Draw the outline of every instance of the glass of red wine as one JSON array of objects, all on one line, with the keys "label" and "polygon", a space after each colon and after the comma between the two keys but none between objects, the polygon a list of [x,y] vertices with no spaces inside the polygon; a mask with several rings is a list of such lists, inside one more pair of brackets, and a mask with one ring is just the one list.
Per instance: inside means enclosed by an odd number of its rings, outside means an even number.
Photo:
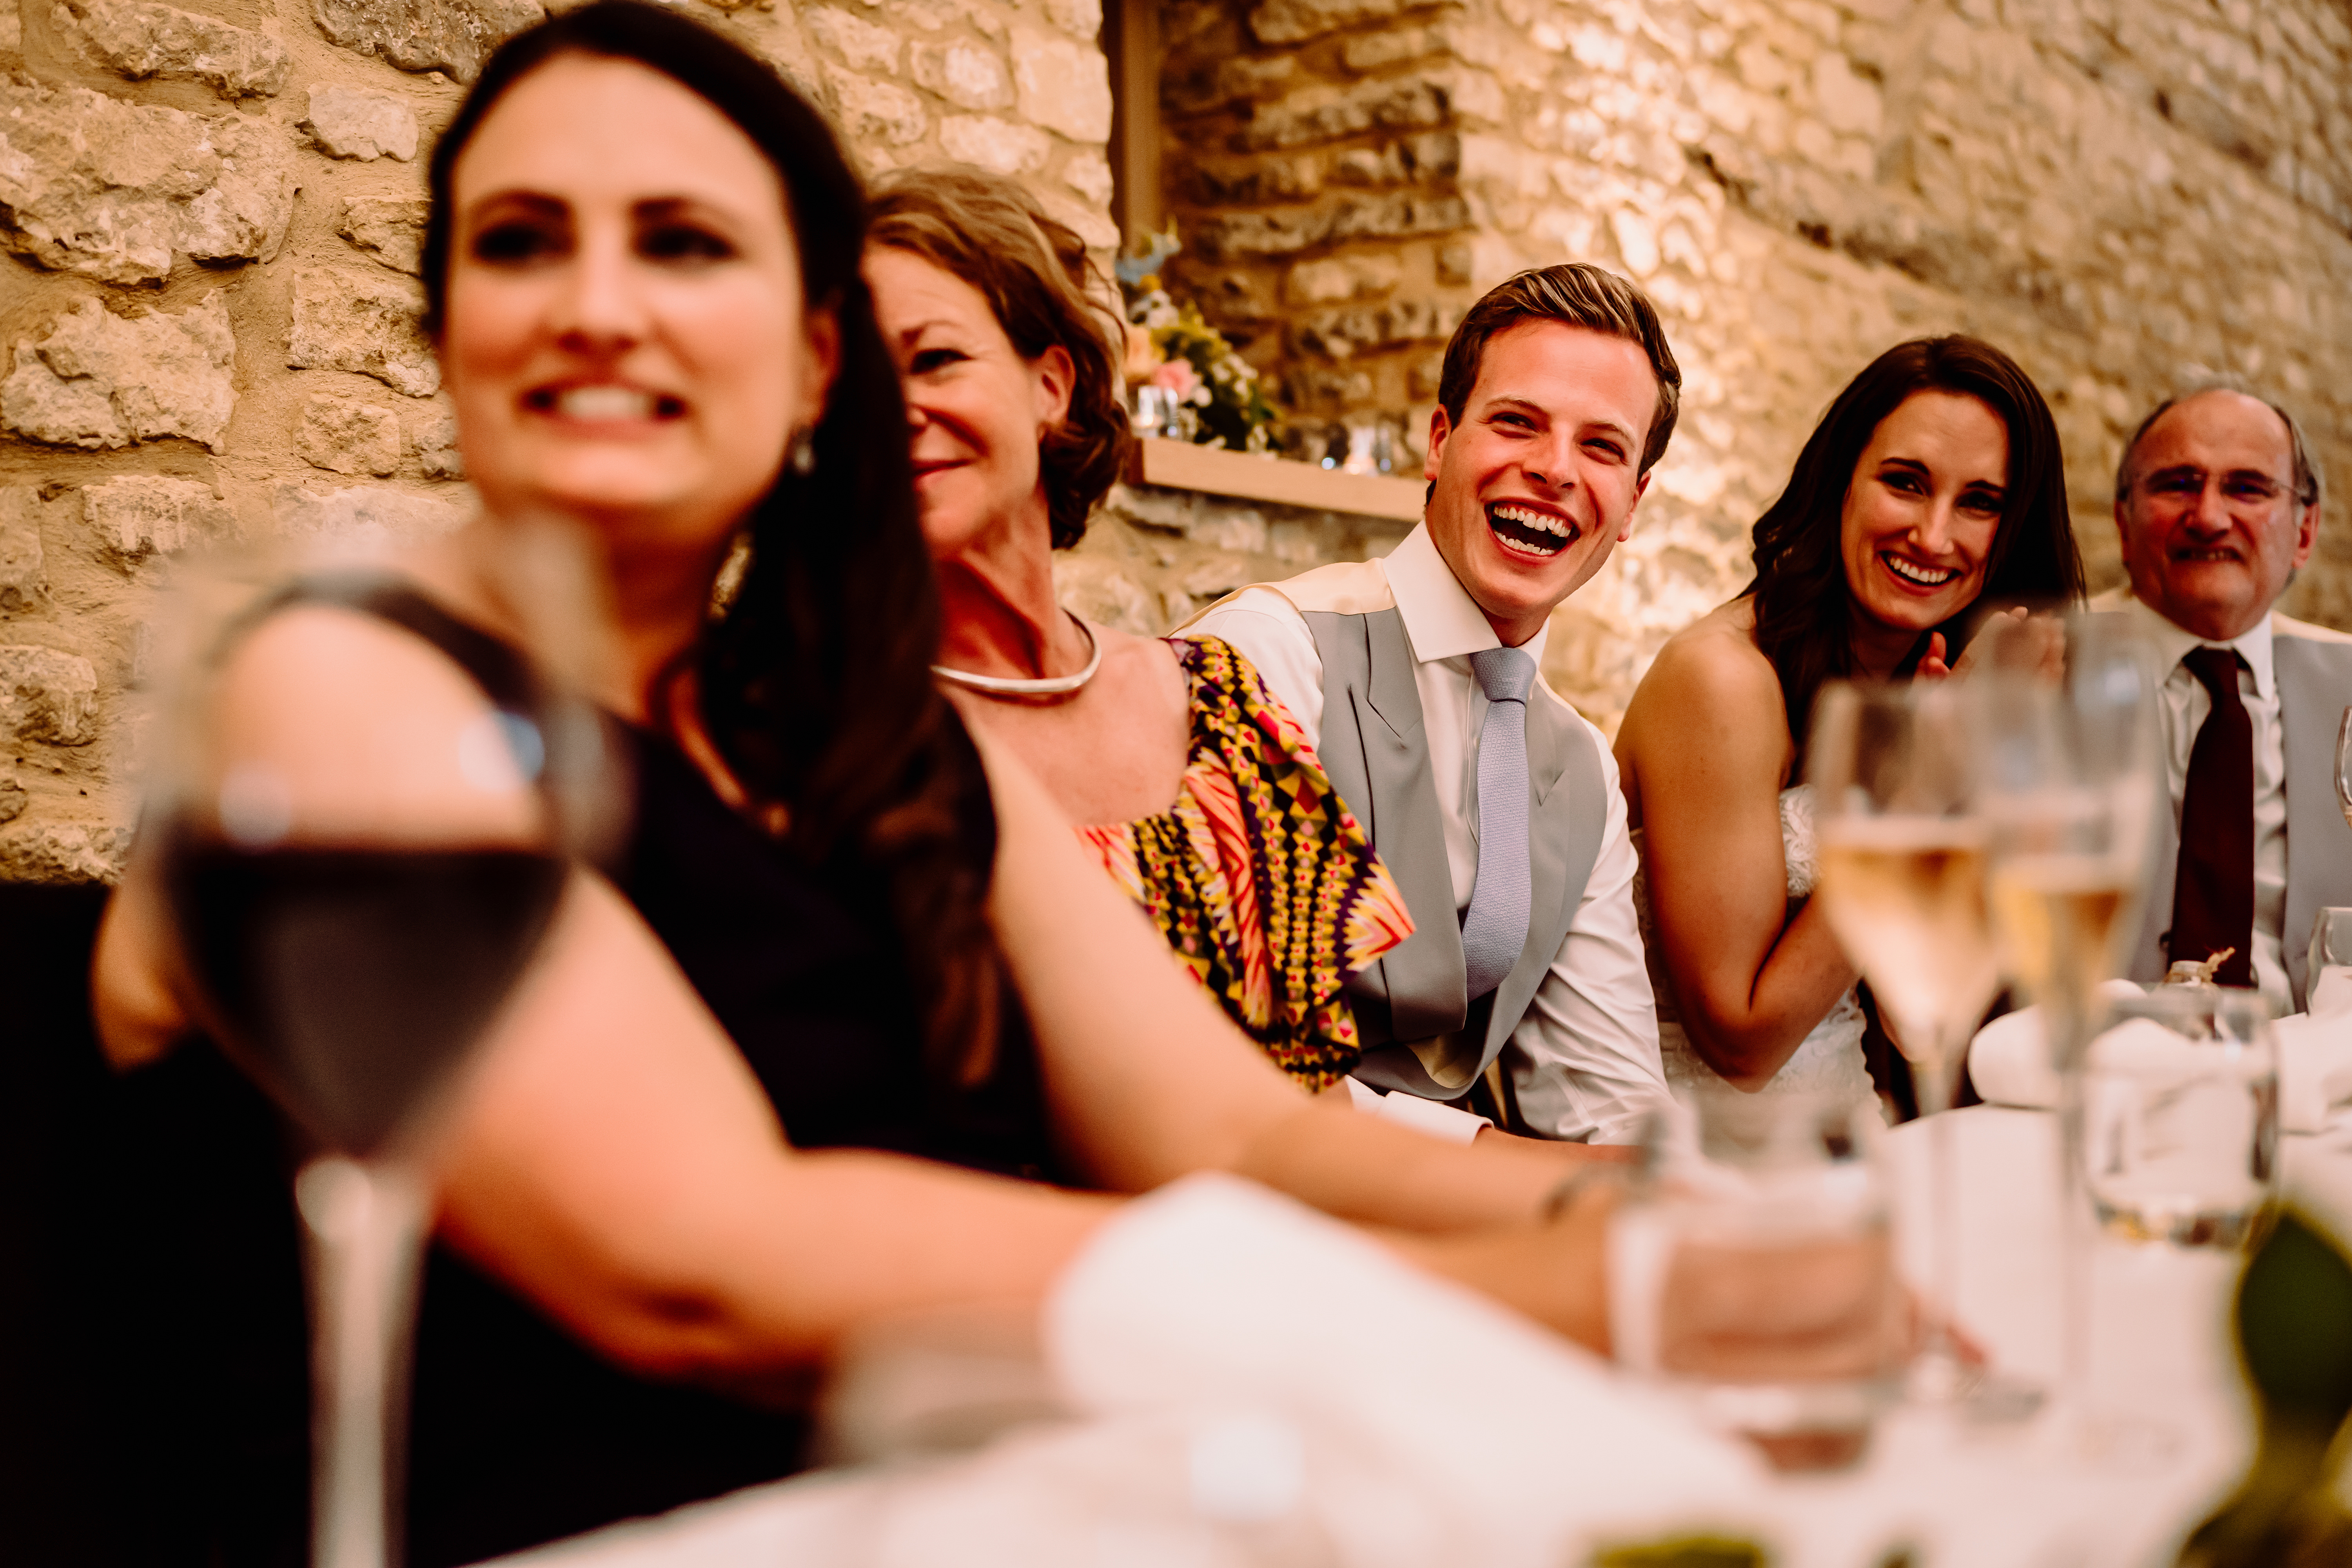
[{"label": "glass of red wine", "polygon": [[313,1560],[318,1568],[382,1568],[395,1563],[408,1358],[436,1141],[474,1057],[556,925],[575,860],[611,821],[611,780],[596,710],[578,696],[598,601],[563,531],[477,523],[457,540],[401,552],[367,541],[312,541],[194,570],[182,587],[173,681],[152,724],[146,825],[174,936],[182,992],[210,1035],[287,1112],[309,1152],[294,1183],[311,1281],[314,1396]]}]

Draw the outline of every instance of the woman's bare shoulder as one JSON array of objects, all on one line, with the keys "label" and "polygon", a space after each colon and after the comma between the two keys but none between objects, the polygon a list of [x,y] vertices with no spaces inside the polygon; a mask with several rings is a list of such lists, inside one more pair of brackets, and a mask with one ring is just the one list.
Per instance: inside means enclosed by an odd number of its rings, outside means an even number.
[{"label": "woman's bare shoulder", "polygon": [[1686,720],[1695,702],[1731,719],[1759,711],[1778,718],[1782,702],[1778,673],[1752,639],[1752,605],[1741,598],[1728,603],[1671,637],[1663,646],[1638,687],[1626,718],[1629,724],[1644,712],[1666,706],[1678,719]]}]

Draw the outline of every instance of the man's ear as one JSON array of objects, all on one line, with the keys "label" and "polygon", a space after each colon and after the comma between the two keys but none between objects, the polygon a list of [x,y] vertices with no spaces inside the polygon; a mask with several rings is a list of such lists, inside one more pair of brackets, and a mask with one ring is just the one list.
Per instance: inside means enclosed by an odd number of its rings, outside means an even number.
[{"label": "man's ear", "polygon": [[806,362],[804,388],[809,406],[808,422],[813,426],[821,422],[840,368],[842,338],[839,320],[836,310],[830,303],[809,310],[804,326]]},{"label": "man's ear", "polygon": [[2320,523],[2321,507],[2317,502],[2301,508],[2294,567],[2299,570],[2306,563],[2314,550]]},{"label": "man's ear", "polygon": [[1451,426],[1446,410],[1442,404],[1432,410],[1423,479],[1433,483],[1439,475],[1442,449],[1450,433]]},{"label": "man's ear", "polygon": [[1617,537],[1617,543],[1628,542],[1633,531],[1634,519],[1640,501],[1646,493],[1654,473],[1654,469],[1641,474],[1637,479],[1633,501],[1629,507],[1622,528]]}]

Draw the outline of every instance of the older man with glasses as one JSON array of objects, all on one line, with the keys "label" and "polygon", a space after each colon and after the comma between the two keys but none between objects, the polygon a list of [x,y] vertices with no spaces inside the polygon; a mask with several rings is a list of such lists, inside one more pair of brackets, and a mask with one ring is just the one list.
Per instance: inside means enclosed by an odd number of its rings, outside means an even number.
[{"label": "older man with glasses", "polygon": [[2165,676],[2160,693],[2170,812],[2131,967],[2134,979],[2160,979],[2171,961],[2201,960],[2231,949],[2216,977],[2223,984],[2259,986],[2277,1014],[2302,1008],[2308,981],[2305,943],[2319,908],[2352,903],[2352,835],[2338,809],[2333,774],[2337,724],[2352,695],[2352,637],[2279,616],[2273,607],[2313,552],[2321,518],[2322,483],[2295,420],[2273,402],[2236,387],[2214,386],[2159,405],[2126,444],[2117,472],[2115,511],[2133,597],[2152,613]]}]

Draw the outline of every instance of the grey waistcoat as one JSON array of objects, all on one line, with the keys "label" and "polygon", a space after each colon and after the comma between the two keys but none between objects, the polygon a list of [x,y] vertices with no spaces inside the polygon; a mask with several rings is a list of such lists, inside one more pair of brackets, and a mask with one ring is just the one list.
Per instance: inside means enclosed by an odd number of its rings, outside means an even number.
[{"label": "grey waistcoat", "polygon": [[[2296,1010],[2306,1005],[2308,943],[2318,909],[2352,904],[2352,834],[2338,807],[2334,781],[2335,749],[2341,714],[2352,699],[2352,646],[2275,630],[2273,637],[2273,673],[2278,688],[2284,747],[2284,787],[2286,803],[2287,883],[2282,930],[2282,954]],[[2162,979],[2168,966],[2164,942],[2170,922],[2179,847],[2178,817],[2169,810],[2159,810],[2156,858],[2147,884],[2147,900],[2127,973],[2144,984]]]},{"label": "grey waistcoat", "polygon": [[1517,961],[1494,993],[1470,1007],[1457,910],[1414,675],[1415,662],[1399,610],[1392,607],[1361,615],[1308,611],[1303,615],[1322,662],[1324,703],[1318,753],[1336,788],[1363,826],[1406,899],[1416,930],[1409,939],[1349,980],[1349,989],[1365,1050],[1355,1076],[1374,1086],[1445,1101],[1465,1095],[1521,1021],[1567,933],[1600,851],[1607,816],[1601,752],[1591,731],[1544,691],[1532,691],[1528,706],[1527,747],[1530,769],[1531,898],[1529,931]]}]

